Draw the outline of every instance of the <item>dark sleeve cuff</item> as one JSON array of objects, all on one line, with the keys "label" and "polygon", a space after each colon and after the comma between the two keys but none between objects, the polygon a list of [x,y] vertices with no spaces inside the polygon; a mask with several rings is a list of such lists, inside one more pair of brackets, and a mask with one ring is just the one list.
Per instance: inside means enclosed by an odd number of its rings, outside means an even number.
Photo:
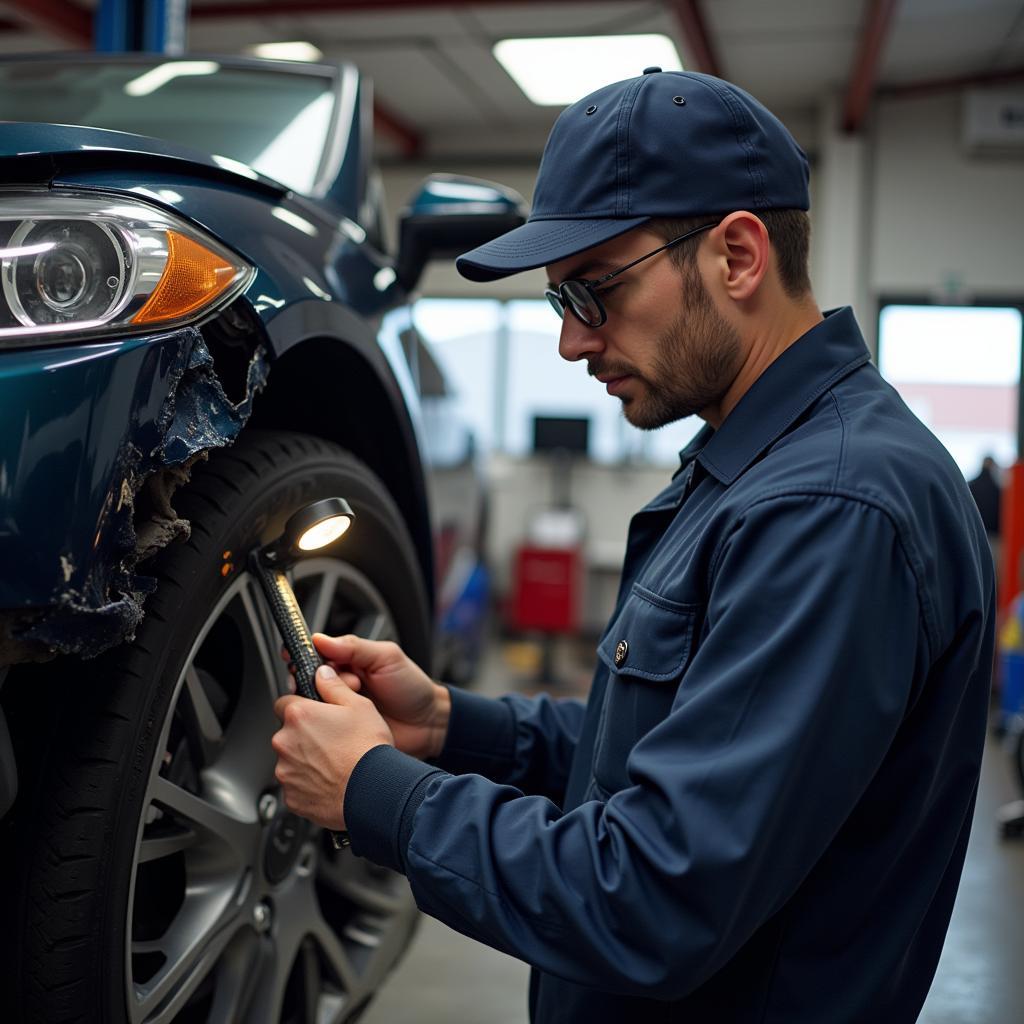
[{"label": "dark sleeve cuff", "polygon": [[512,708],[502,700],[481,696],[456,687],[449,687],[451,711],[445,743],[435,763],[452,774],[478,773],[497,782],[502,771],[512,770],[515,756],[516,721]]},{"label": "dark sleeve cuff", "polygon": [[440,769],[426,764],[386,744],[370,748],[358,761],[350,777],[344,800],[344,815],[353,853],[396,871],[404,872],[404,856],[412,830],[412,822],[416,812],[425,797],[430,782],[445,775]]}]

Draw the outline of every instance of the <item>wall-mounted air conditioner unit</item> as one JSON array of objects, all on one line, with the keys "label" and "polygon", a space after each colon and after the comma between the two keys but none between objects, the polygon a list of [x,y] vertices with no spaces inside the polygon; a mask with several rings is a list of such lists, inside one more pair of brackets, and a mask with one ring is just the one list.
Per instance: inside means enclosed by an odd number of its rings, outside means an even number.
[{"label": "wall-mounted air conditioner unit", "polygon": [[1004,89],[967,89],[963,95],[962,139],[967,151],[972,154],[1024,156],[1024,88]]}]

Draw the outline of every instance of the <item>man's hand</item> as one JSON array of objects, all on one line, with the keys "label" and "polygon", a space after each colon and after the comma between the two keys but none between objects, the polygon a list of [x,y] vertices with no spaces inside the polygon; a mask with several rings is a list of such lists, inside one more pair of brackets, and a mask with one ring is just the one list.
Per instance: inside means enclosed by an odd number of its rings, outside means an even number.
[{"label": "man's hand", "polygon": [[284,726],[272,736],[271,744],[278,757],[275,775],[283,790],[284,801],[289,810],[335,832],[344,829],[343,805],[348,781],[357,762],[369,749],[382,744],[395,745],[391,731],[370,700],[358,694],[327,665],[317,670],[316,685],[324,703],[293,695],[284,696],[275,701],[274,711]]},{"label": "man's hand", "polygon": [[337,671],[341,680],[353,691],[365,694],[378,709],[391,731],[395,746],[403,752],[421,759],[436,757],[442,750],[447,733],[451,705],[448,690],[435,682],[393,642],[368,640],[352,635],[332,637],[317,633],[312,639],[321,657]]}]

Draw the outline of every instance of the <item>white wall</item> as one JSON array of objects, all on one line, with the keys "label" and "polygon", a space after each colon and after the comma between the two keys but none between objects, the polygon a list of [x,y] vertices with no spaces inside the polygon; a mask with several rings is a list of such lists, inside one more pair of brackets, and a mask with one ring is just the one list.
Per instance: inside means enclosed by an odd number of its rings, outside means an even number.
[{"label": "white wall", "polygon": [[964,298],[994,296],[1024,299],[1024,158],[967,156],[960,143],[961,96],[954,92],[936,96],[885,102],[879,110],[873,138],[874,162],[869,279],[868,286],[874,295],[904,291],[940,296],[960,289]]}]

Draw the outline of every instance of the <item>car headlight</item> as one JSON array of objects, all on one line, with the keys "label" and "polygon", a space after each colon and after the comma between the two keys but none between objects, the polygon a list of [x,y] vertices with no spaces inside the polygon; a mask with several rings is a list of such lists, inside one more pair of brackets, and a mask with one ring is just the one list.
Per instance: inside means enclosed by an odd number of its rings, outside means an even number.
[{"label": "car headlight", "polygon": [[195,320],[231,301],[251,280],[254,268],[208,235],[175,215],[132,198],[50,192],[0,194],[0,345],[29,344],[115,333],[122,334],[178,326]]}]

